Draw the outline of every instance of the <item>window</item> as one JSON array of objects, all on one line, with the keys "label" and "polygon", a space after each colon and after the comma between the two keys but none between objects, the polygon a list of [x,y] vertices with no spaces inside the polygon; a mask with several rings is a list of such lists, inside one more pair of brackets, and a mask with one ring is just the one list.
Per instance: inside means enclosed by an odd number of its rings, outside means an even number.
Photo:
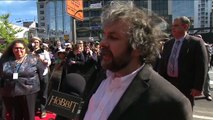
[{"label": "window", "polygon": [[41,15],[40,20],[45,20],[45,18],[46,17],[42,16]]},{"label": "window", "polygon": [[82,32],[77,32],[77,37],[86,37],[90,36],[90,32],[88,31],[80,31]]},{"label": "window", "polygon": [[102,11],[98,11],[94,10],[96,11],[91,11],[91,16],[100,16],[101,12]]},{"label": "window", "polygon": [[44,8],[44,7],[43,3],[41,6],[40,4],[40,8]]},{"label": "window", "polygon": [[40,11],[40,14],[44,14],[44,11]]},{"label": "window", "polygon": [[84,11],[84,15],[85,17],[89,17],[89,11]]},{"label": "window", "polygon": [[86,9],[86,7],[90,7],[89,6],[88,0],[87,2],[83,2],[83,5]]},{"label": "window", "polygon": [[45,26],[45,23],[43,22],[41,22],[41,26]]}]

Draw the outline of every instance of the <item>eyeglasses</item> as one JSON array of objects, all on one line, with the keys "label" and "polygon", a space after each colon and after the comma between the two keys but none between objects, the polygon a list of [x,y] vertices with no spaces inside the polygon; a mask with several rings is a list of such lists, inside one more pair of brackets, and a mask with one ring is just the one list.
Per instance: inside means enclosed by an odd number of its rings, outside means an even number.
[{"label": "eyeglasses", "polygon": [[16,48],[12,48],[17,51],[18,50],[24,50],[26,48],[22,47],[14,47]]}]

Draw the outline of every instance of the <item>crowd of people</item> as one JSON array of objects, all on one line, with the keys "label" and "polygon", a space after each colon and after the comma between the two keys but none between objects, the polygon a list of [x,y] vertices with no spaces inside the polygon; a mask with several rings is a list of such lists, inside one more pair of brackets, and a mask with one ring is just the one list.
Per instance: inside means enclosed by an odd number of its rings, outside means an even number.
[{"label": "crowd of people", "polygon": [[[91,76],[95,70],[99,69],[98,62],[100,54],[99,49],[99,42],[86,42],[80,41],[74,45],[70,43],[65,45],[60,41],[56,41],[56,46],[51,46],[43,41],[38,37],[32,37],[28,44],[22,40],[14,40],[8,47],[4,52],[0,59],[1,63],[0,67],[1,77],[1,88],[2,106],[3,104],[2,113],[2,118],[6,120],[6,114],[12,120],[34,120],[35,112],[38,111],[41,113],[40,118],[45,118],[46,116],[45,104],[47,103],[48,96],[52,90],[60,90],[62,86],[60,84],[68,73],[78,73],[85,77],[85,79]],[[56,80],[50,78],[56,73],[55,71],[60,71],[63,73]]]},{"label": "crowd of people", "polygon": [[[84,102],[78,119],[83,120],[139,120],[143,119],[148,120],[192,120],[192,116],[195,97],[204,94],[207,100],[212,101],[209,84],[210,78],[207,72],[213,64],[213,60],[212,47],[209,47],[200,36],[189,35],[190,21],[187,17],[183,16],[175,18],[172,24],[171,33],[172,37],[167,37],[163,31],[159,29],[159,24],[165,21],[157,15],[152,12],[145,9],[138,9],[132,2],[118,1],[113,1],[104,7],[101,16],[101,20],[103,28],[103,39],[100,41],[86,41],[78,40],[77,43],[67,43],[57,40],[54,44],[42,41],[39,37],[32,37],[27,45],[23,40],[14,40],[3,53],[0,59],[0,89],[2,100],[2,117],[4,120],[7,113],[11,120],[34,120],[35,112],[39,110],[41,113],[40,117],[45,119],[46,115],[45,106],[48,96],[52,90],[63,90],[63,80],[68,79],[71,73],[77,73],[84,77],[86,84],[82,97]],[[62,116],[57,120],[66,120]]]}]

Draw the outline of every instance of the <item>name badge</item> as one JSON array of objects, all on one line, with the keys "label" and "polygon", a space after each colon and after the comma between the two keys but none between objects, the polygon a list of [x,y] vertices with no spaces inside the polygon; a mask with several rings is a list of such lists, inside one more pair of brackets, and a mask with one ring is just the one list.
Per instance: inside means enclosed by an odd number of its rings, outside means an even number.
[{"label": "name badge", "polygon": [[18,79],[18,73],[13,73],[13,79]]}]

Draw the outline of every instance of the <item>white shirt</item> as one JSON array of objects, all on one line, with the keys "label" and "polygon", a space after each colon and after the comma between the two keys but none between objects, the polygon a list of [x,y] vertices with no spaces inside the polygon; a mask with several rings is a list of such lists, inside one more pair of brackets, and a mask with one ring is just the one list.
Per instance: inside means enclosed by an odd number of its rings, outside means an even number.
[{"label": "white shirt", "polygon": [[121,77],[114,77],[114,75],[111,71],[107,71],[107,78],[104,80],[102,82],[96,92],[97,93],[94,93],[89,102],[89,105],[87,111],[85,115],[84,120],[107,120],[107,119],[114,108],[132,81],[133,79],[137,74],[140,69],[142,69],[143,66],[141,66],[141,67],[129,74],[125,76]]},{"label": "white shirt", "polygon": [[46,66],[44,71],[43,76],[47,74],[48,73],[48,69],[51,64],[51,62],[50,55],[48,51],[44,50],[44,52],[40,53],[39,56],[40,58],[45,60],[49,62],[48,63]]},{"label": "white shirt", "polygon": [[[173,46],[169,60],[167,67],[167,74],[171,77],[178,77],[178,60],[180,51],[184,38],[184,37],[181,38],[176,40],[175,38],[175,44],[174,42]],[[177,43],[178,40],[180,42],[178,47],[176,47],[177,50],[175,51],[177,51],[175,55],[175,60],[173,64],[170,63],[172,62],[170,62],[174,54],[174,52],[173,52]],[[174,71],[172,73],[170,67],[172,67]]]}]

